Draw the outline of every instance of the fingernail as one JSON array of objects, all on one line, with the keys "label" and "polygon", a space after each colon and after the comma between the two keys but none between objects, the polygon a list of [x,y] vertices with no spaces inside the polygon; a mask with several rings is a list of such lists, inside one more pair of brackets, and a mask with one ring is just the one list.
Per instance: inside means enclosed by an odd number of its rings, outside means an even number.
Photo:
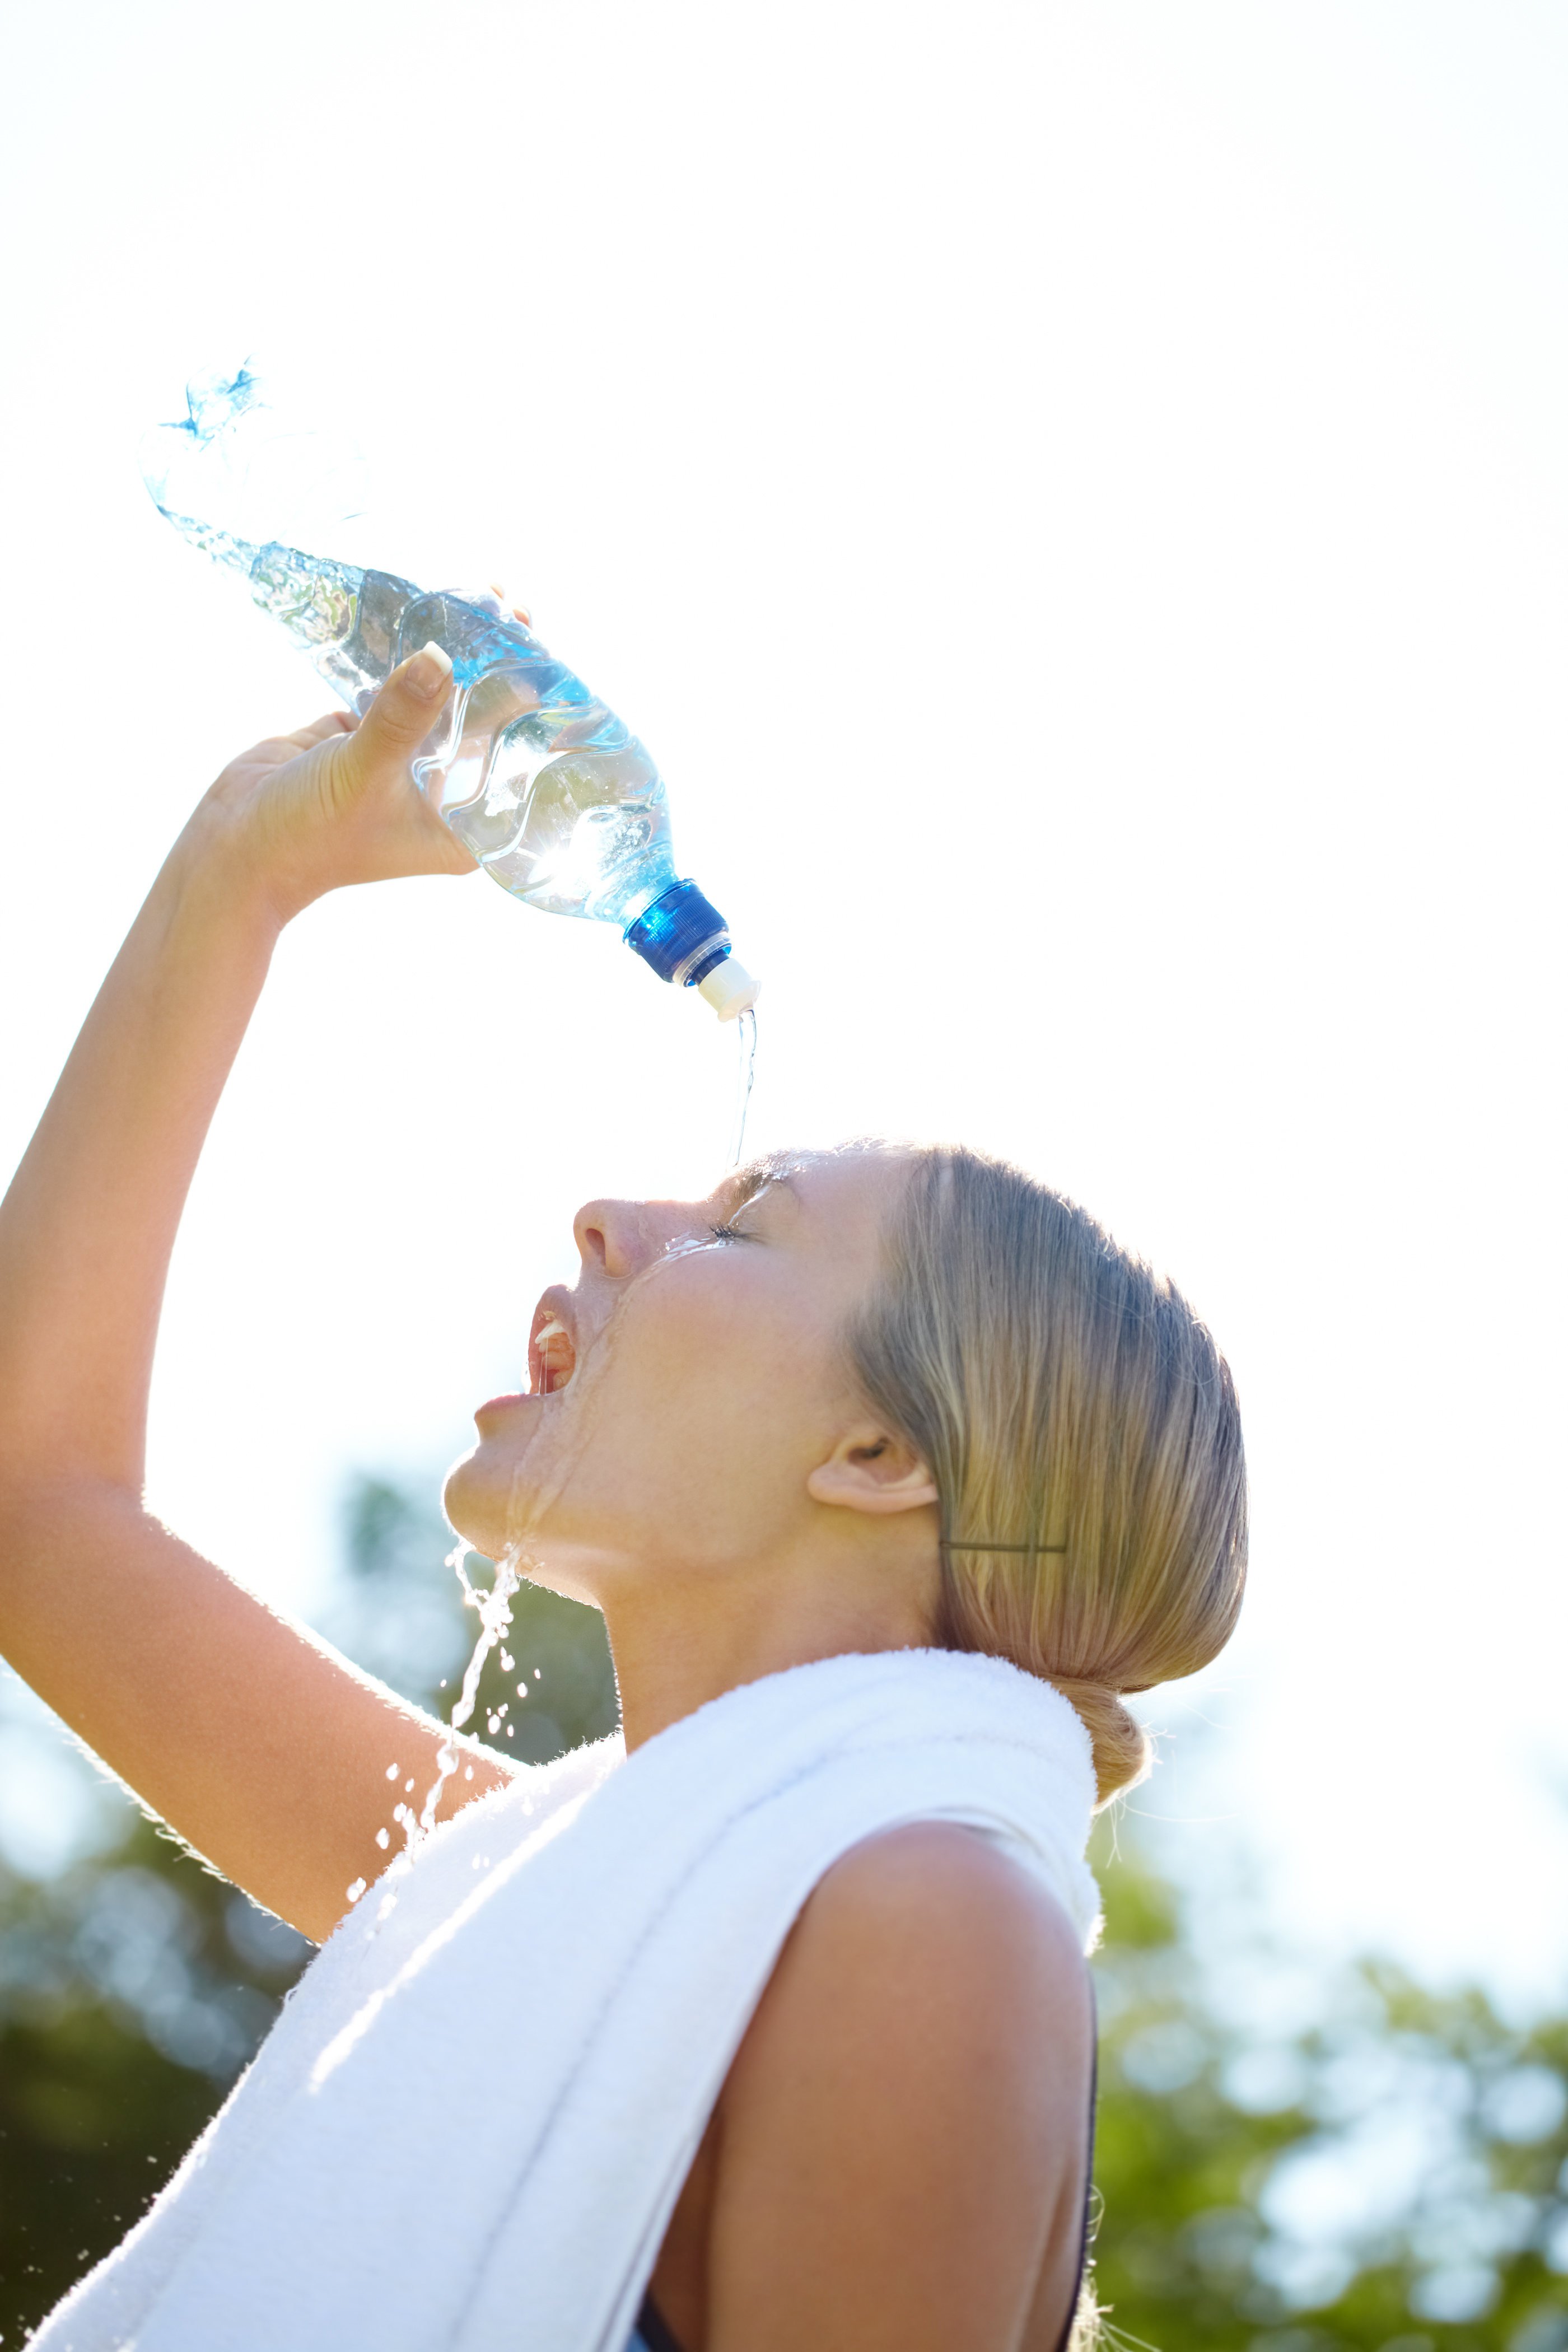
[{"label": "fingernail", "polygon": [[444,690],[452,674],[453,666],[450,657],[438,644],[430,640],[410,662],[405,677],[409,688],[421,698],[433,701]]}]

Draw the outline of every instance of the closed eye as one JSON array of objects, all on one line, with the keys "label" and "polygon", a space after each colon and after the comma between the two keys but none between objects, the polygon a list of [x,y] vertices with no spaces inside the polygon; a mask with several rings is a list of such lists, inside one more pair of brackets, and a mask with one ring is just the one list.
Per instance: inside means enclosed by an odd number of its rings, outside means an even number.
[{"label": "closed eye", "polygon": [[731,1223],[727,1223],[710,1225],[709,1229],[714,1239],[721,1242],[739,1242],[752,1238]]}]

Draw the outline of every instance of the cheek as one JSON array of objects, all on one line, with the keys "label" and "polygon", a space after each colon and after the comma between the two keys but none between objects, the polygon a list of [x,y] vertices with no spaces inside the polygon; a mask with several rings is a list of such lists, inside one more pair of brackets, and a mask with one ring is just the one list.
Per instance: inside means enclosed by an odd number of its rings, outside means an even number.
[{"label": "cheek", "polygon": [[819,1421],[826,1346],[819,1321],[807,1300],[772,1266],[742,1272],[724,1265],[709,1281],[686,1285],[679,1295],[638,1302],[648,1310],[628,1317],[616,1353],[618,1397],[637,1406],[668,1444],[691,1447],[706,1461],[743,1443],[752,1448],[755,1472],[762,1473],[769,1457],[789,1453]]}]

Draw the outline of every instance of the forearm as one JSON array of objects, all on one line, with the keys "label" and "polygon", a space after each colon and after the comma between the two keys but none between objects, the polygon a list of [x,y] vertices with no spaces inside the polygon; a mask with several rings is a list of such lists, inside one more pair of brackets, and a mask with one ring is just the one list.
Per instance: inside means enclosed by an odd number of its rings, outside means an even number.
[{"label": "forearm", "polygon": [[167,1267],[181,1212],[211,1118],[265,979],[280,924],[272,898],[226,838],[222,811],[205,802],[165,864],[102,987],[0,1212],[0,1480],[11,1488],[80,1476],[141,1494],[149,1380]]}]

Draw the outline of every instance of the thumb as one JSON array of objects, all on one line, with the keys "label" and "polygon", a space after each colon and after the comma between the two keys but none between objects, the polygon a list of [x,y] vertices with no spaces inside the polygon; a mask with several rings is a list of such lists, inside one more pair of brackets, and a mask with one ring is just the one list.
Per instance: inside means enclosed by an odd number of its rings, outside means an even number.
[{"label": "thumb", "polygon": [[353,739],[358,752],[374,765],[384,758],[402,765],[430,731],[451,690],[453,664],[444,649],[432,641],[392,672],[361,722]]}]

